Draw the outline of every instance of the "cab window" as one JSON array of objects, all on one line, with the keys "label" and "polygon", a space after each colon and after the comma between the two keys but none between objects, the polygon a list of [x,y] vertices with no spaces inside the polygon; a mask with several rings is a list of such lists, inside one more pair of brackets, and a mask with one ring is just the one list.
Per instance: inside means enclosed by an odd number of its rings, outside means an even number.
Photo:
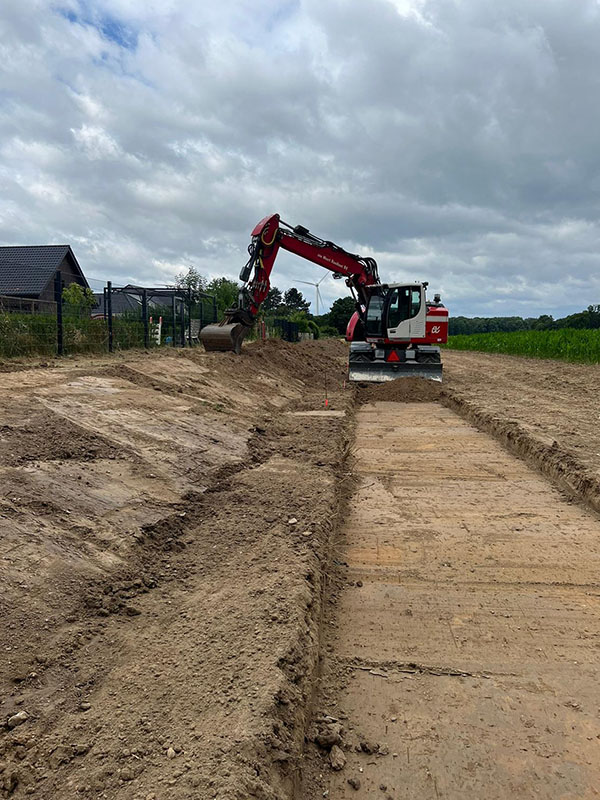
[{"label": "cab window", "polygon": [[400,287],[393,290],[390,295],[390,300],[388,308],[388,321],[387,326],[392,329],[397,328],[400,323],[406,320],[414,317],[419,313],[421,306],[421,291],[419,287]]},{"label": "cab window", "polygon": [[372,335],[381,335],[381,323],[384,304],[384,297],[378,294],[373,294],[370,298],[367,310],[366,319],[366,333]]},{"label": "cab window", "polygon": [[390,300],[388,308],[388,317],[387,328],[395,328],[403,321],[410,317],[411,292],[410,287],[402,287],[393,289],[390,295]]},{"label": "cab window", "polygon": [[410,318],[415,317],[418,313],[421,307],[421,292],[420,288],[413,287],[411,290],[411,303]]}]

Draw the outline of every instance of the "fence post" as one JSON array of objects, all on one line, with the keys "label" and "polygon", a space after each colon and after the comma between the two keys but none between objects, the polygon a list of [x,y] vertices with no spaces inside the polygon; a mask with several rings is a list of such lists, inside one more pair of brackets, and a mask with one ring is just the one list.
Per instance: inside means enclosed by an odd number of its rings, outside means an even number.
[{"label": "fence post", "polygon": [[192,319],[191,315],[192,311],[192,292],[191,287],[188,287],[188,332],[189,346],[192,347]]},{"label": "fence post", "polygon": [[177,321],[176,298],[174,292],[171,297],[172,303],[172,346],[176,348],[177,330]]},{"label": "fence post", "polygon": [[181,339],[181,346],[185,348],[185,303],[182,297],[180,308],[180,317]]},{"label": "fence post", "polygon": [[64,352],[63,333],[62,296],[62,278],[61,271],[58,269],[55,275],[54,289],[54,293],[56,305],[57,331],[57,355],[62,356]]},{"label": "fence post", "polygon": [[149,335],[148,312],[147,293],[146,289],[143,289],[142,294],[142,311],[144,331],[144,346],[147,350],[149,347]]},{"label": "fence post", "polygon": [[113,326],[112,303],[112,282],[108,280],[105,292],[106,292],[106,309],[108,328],[108,349],[111,354],[113,351]]},{"label": "fence post", "polygon": [[216,296],[213,296],[212,300],[213,308],[213,323],[217,323],[217,311]]}]

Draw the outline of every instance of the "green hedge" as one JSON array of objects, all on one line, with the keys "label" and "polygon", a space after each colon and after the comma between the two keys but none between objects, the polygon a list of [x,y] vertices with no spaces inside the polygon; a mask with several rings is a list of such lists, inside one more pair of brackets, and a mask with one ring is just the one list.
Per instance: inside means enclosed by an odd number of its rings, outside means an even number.
[{"label": "green hedge", "polygon": [[57,328],[56,319],[54,315],[11,313],[2,313],[0,317],[0,357],[8,358],[38,355],[51,357],[56,354]]},{"label": "green hedge", "polygon": [[[28,314],[12,313],[0,313],[0,358],[36,356],[51,357],[57,355],[57,322],[54,314]],[[93,319],[86,313],[79,314],[66,308],[63,315],[63,346],[65,354],[108,352],[108,331],[106,322],[100,318]],[[134,318],[113,317],[113,346],[114,350],[144,347],[144,326],[139,316]],[[154,346],[156,341],[150,336],[150,347]]]}]

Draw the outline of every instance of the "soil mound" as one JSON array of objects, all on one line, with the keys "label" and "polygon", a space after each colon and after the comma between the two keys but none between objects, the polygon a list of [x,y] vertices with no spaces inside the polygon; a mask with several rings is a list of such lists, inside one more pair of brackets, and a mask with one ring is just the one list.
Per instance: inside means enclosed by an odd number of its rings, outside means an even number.
[{"label": "soil mound", "polygon": [[86,431],[67,419],[51,413],[40,413],[25,424],[0,426],[0,462],[7,466],[17,466],[33,461],[63,461],[67,460],[88,461],[101,458],[115,458],[122,454],[122,448],[117,447],[100,434]]},{"label": "soil mound", "polygon": [[275,339],[257,342],[245,348],[242,353],[240,367],[242,369],[249,367],[253,372],[258,368],[288,374],[316,388],[325,380],[335,380],[345,375],[347,352],[347,344],[336,339],[311,341],[292,343]]},{"label": "soil mound", "polygon": [[408,402],[434,402],[440,399],[442,386],[439,382],[433,381],[418,377],[399,378],[399,379],[381,384],[358,388],[358,400],[360,404],[379,401]]}]

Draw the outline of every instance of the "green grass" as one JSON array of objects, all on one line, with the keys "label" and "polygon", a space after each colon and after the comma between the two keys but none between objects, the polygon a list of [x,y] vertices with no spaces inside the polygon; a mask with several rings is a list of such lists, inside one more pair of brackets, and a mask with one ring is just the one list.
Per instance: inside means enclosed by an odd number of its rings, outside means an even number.
[{"label": "green grass", "polygon": [[451,336],[448,341],[448,348],[458,350],[468,350],[493,353],[501,353],[538,358],[555,359],[583,363],[600,363],[600,330],[564,328],[559,330],[502,332]]},{"label": "green grass", "polygon": [[[7,358],[37,356],[52,357],[57,354],[57,323],[55,314],[31,314],[30,313],[0,313],[0,358]],[[65,355],[88,353],[100,353],[108,351],[108,330],[104,319],[91,319],[88,313],[75,313],[67,309],[63,316],[63,345]],[[144,347],[144,327],[139,318],[123,319],[116,316],[113,320],[113,350]],[[156,345],[151,335],[150,340],[150,347]]]},{"label": "green grass", "polygon": [[55,355],[57,332],[56,317],[53,315],[17,313],[1,313],[0,318],[0,357],[8,358],[39,355],[50,357]]}]

